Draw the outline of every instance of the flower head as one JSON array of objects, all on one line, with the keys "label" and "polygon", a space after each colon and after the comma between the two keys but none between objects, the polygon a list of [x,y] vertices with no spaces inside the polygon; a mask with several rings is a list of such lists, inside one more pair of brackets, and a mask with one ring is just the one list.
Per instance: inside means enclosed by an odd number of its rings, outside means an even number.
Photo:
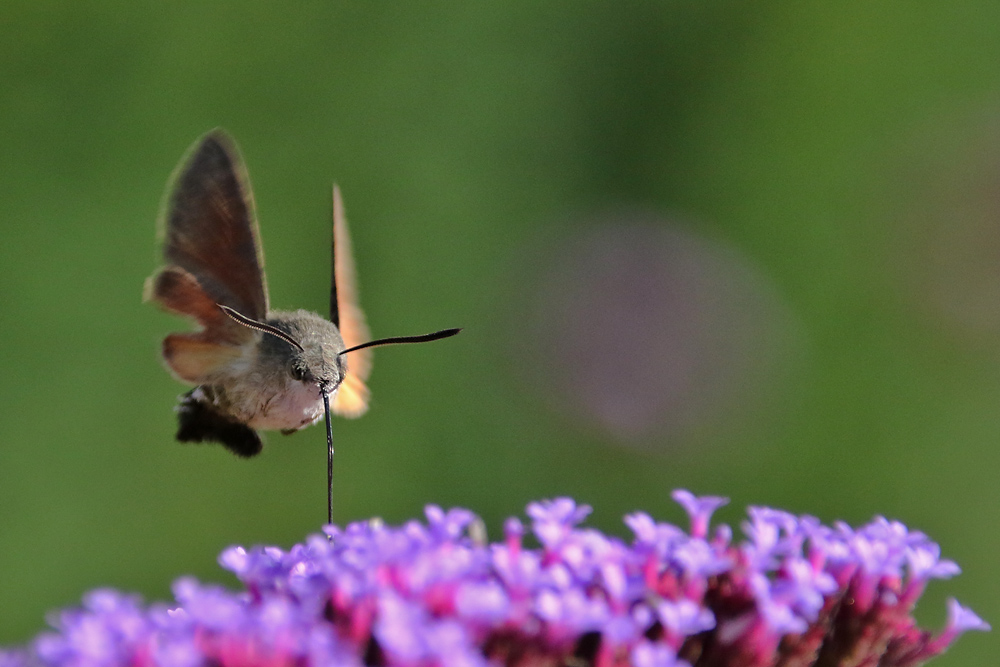
[{"label": "flower head", "polygon": [[428,506],[425,520],[391,528],[378,520],[331,527],[287,551],[273,547],[229,547],[218,560],[247,587],[238,593],[183,577],[174,584],[175,603],[143,606],[137,598],[106,589],[85,596],[82,607],[53,617],[53,628],[22,650],[0,651],[0,667],[311,667],[321,665],[467,667],[585,664],[600,667],[665,667],[799,665],[879,664],[884,667],[912,667],[942,652],[964,631],[990,629],[978,616],[952,599],[947,627],[936,636],[917,627],[910,613],[928,580],[956,575],[958,569],[927,536],[880,517],[860,528],[822,526],[816,519],[765,508],[750,508],[743,543],[733,543],[731,529],[721,525],[710,540],[710,514],[726,501],[679,491],[674,496],[692,518],[689,532],[637,512],[624,519],[634,535],[630,543],[580,525],[591,509],[568,498],[530,504],[527,513],[540,550],[523,545],[524,525],[513,517],[504,524],[504,540],[490,545],[474,534],[480,521],[469,511]]}]

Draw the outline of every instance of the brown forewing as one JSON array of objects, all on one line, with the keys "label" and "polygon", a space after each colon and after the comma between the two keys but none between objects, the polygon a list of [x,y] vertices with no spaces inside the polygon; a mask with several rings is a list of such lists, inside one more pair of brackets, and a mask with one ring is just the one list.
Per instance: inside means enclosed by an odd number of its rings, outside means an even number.
[{"label": "brown forewing", "polygon": [[246,171],[234,142],[222,130],[214,130],[198,141],[179,167],[164,215],[164,257],[168,265],[177,265],[192,275],[213,302],[224,304],[253,319],[262,320],[267,316],[268,302],[262,255],[252,195]]}]

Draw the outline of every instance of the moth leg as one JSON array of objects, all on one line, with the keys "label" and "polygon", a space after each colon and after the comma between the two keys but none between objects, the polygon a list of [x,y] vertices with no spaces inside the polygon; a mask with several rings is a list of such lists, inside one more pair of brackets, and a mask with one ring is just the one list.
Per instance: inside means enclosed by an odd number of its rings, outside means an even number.
[{"label": "moth leg", "polygon": [[217,442],[239,457],[251,457],[261,452],[263,443],[258,433],[246,425],[221,414],[199,398],[203,393],[196,388],[181,396],[178,405],[175,409],[178,415],[179,427],[175,438],[181,442]]}]

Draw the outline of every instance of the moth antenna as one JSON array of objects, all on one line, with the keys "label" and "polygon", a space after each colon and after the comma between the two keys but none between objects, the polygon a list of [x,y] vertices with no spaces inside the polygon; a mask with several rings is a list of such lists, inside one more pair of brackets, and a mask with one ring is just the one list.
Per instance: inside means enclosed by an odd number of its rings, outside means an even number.
[{"label": "moth antenna", "polygon": [[330,309],[330,320],[336,327],[340,328],[340,323],[339,306],[337,284],[337,253],[338,249],[336,239],[338,228],[343,222],[344,211],[339,189],[335,183],[333,189],[332,202],[333,232],[331,236],[331,265],[332,269],[331,278]]},{"label": "moth antenna", "polygon": [[270,334],[286,342],[302,353],[305,349],[296,340],[286,333],[275,327],[263,322],[256,321],[241,314],[237,311],[223,304],[217,304],[220,309],[231,318],[238,323],[249,328],[265,333]]},{"label": "moth antenna", "polygon": [[453,336],[459,333],[463,329],[459,328],[451,328],[427,334],[420,335],[392,337],[374,340],[343,350],[338,356],[351,352],[371,347],[387,345],[417,343],[429,342]]}]

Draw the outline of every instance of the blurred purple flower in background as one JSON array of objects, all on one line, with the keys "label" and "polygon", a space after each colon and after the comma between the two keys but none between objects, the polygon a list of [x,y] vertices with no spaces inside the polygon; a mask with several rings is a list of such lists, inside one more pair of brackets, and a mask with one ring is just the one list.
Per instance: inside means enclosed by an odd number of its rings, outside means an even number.
[{"label": "blurred purple flower in background", "polygon": [[791,371],[799,366],[805,347],[800,325],[767,274],[736,248],[703,234],[675,218],[642,211],[607,213],[578,226],[536,262],[538,275],[526,289],[534,296],[526,318],[531,333],[524,335],[531,357],[527,375],[547,402],[581,426],[595,428],[620,444],[642,448],[669,448],[694,433],[740,427],[768,412],[770,394],[786,396]]},{"label": "blurred purple flower in background", "polygon": [[506,521],[504,541],[490,545],[477,538],[479,520],[468,510],[427,507],[426,520],[389,528],[377,520],[329,528],[286,551],[274,547],[228,548],[219,561],[242,581],[246,591],[233,592],[184,577],[174,584],[175,604],[144,606],[133,596],[102,589],[86,595],[81,609],[67,610],[50,619],[55,631],[41,634],[28,648],[0,652],[0,667],[309,667],[321,665],[388,665],[456,667],[577,665],[654,667],[861,666],[900,667],[918,665],[944,651],[965,630],[989,630],[988,624],[952,599],[946,628],[936,636],[918,627],[910,614],[929,579],[955,576],[959,567],[939,556],[939,547],[922,534],[880,517],[858,529],[760,507],[750,508],[743,542],[735,543],[727,525],[710,530],[711,515],[726,500],[676,491],[674,497],[690,515],[690,532],[637,513],[625,518],[634,535],[631,544],[580,525],[591,509],[566,498],[530,504],[527,511],[539,549],[523,545],[524,527],[517,518]]}]

